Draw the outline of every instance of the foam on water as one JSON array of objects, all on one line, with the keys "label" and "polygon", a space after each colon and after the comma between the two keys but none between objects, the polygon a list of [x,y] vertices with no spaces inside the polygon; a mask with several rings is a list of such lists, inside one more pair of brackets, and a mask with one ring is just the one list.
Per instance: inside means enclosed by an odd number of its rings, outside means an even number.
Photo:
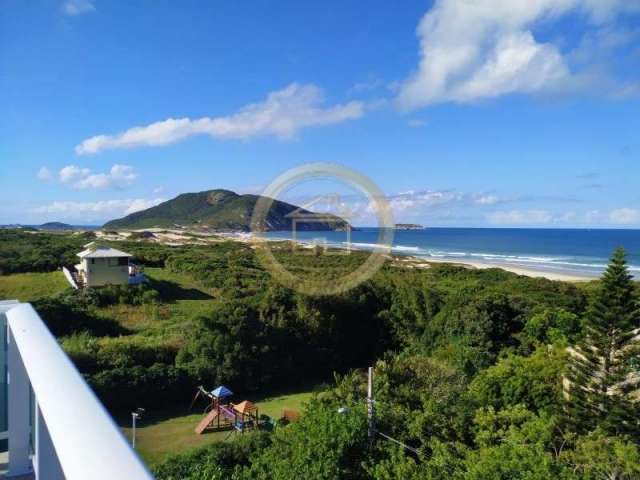
[{"label": "foam on water", "polygon": [[[623,245],[627,251],[630,271],[640,278],[640,231],[624,230],[496,229],[433,228],[417,231],[396,231],[393,252],[398,255],[410,255],[427,259],[449,260],[453,262],[477,262],[498,266],[520,266],[528,269],[594,277],[600,275],[606,267],[612,252],[618,245]],[[351,247],[368,251],[377,248],[378,228],[362,228],[351,232]],[[344,248],[347,244],[344,232],[298,232],[298,240],[304,243],[312,243],[315,237],[324,237],[329,247]],[[287,232],[273,232],[273,238],[287,238]]]}]

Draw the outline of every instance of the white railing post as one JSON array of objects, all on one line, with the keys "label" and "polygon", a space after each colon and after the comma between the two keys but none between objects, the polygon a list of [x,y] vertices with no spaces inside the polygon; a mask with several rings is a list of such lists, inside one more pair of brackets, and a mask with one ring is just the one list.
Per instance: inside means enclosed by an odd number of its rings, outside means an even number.
[{"label": "white railing post", "polygon": [[[7,341],[6,337],[7,331],[7,326],[6,317],[3,311],[3,307],[0,306],[0,441],[8,439],[6,401],[7,403]],[[0,302],[0,305],[4,304],[4,302]]]},{"label": "white railing post", "polygon": [[29,380],[17,345],[14,338],[11,328],[7,328],[8,336],[8,416],[9,448],[9,467],[8,476],[14,476],[23,475],[31,472],[30,451],[30,389]]},{"label": "white railing post", "polygon": [[0,441],[8,441],[8,413],[7,409],[8,393],[8,380],[7,357],[8,353],[7,346],[7,335],[8,327],[5,312],[17,304],[17,300],[10,300],[6,301],[0,301]]},{"label": "white railing post", "polygon": [[64,480],[65,478],[61,467],[45,421],[36,399],[35,406],[35,449],[35,455],[33,460],[35,476],[37,480]]}]

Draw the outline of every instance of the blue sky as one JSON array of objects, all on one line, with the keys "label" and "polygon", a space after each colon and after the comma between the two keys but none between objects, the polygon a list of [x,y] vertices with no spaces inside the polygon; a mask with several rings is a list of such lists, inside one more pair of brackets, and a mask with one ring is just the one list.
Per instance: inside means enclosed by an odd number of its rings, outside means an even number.
[{"label": "blue sky", "polygon": [[0,223],[58,221],[94,225],[186,192],[220,187],[257,194],[284,170],[312,161],[336,162],[366,174],[389,196],[397,221],[418,222],[433,226],[640,227],[640,2],[615,0],[490,0],[290,2],[131,1],[83,0],[39,1],[4,0],[0,14]]}]

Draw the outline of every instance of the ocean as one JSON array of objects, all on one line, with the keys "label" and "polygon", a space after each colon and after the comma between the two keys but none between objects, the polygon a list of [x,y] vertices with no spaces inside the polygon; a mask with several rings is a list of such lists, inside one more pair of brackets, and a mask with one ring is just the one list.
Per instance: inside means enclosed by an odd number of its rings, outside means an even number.
[{"label": "ocean", "polygon": [[[604,229],[528,229],[486,228],[429,228],[422,230],[395,230],[393,253],[437,260],[449,260],[453,262],[476,262],[498,266],[517,267],[535,271],[596,278],[602,274],[614,249],[620,246],[626,249],[631,273],[640,279],[640,230]],[[344,247],[346,243],[346,232],[317,232],[297,232],[297,240],[311,243],[315,239],[325,238],[329,246]],[[351,232],[351,243],[354,248],[369,249],[375,245],[379,232],[377,228],[363,228]],[[270,232],[268,236],[275,239],[291,239],[291,232]]]}]

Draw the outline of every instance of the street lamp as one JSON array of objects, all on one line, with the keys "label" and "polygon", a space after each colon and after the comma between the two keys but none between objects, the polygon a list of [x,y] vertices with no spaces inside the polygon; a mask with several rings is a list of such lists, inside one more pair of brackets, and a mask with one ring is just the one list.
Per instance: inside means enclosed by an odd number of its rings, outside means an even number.
[{"label": "street lamp", "polygon": [[136,423],[137,419],[141,417],[142,414],[145,410],[142,408],[137,408],[136,411],[131,413],[132,419],[132,448],[136,449],[135,448],[136,444]]}]

